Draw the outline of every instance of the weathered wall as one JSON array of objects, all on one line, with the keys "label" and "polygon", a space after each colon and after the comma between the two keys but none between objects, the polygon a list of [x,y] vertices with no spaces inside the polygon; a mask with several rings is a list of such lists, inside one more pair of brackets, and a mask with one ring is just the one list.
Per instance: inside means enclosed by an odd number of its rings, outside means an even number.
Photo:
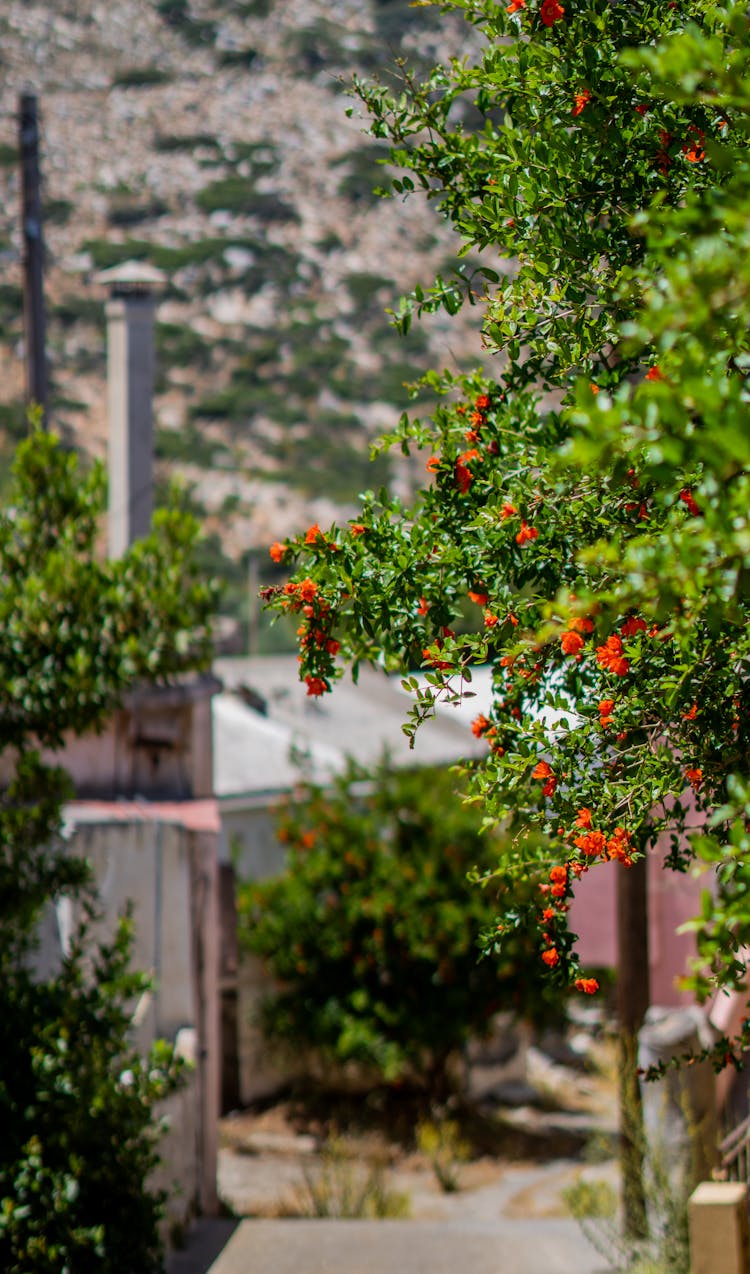
[{"label": "weathered wall", "polygon": [[[190,829],[140,813],[141,817],[80,821],[72,828],[70,853],[88,859],[93,868],[102,914],[91,935],[97,941],[107,940],[119,915],[131,904],[135,925],[133,967],[152,973],[156,985],[135,1008],[133,1042],[144,1053],[156,1037],[173,1041],[195,1067],[185,1089],[168,1100],[161,1112],[170,1127],[162,1147],[162,1166],[157,1174],[157,1184],[172,1191],[168,1212],[168,1226],[185,1224],[198,1212],[210,1213],[216,1210],[216,1171],[220,1052],[218,1010],[218,883],[215,833]],[[74,909],[64,900],[44,921],[36,964],[41,975],[55,967],[75,921]]]}]

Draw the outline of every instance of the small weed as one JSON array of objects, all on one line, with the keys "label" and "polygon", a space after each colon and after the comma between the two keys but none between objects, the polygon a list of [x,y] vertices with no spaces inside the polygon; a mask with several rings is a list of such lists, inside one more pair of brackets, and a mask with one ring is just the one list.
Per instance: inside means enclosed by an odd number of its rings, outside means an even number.
[{"label": "small weed", "polygon": [[417,1144],[420,1151],[429,1158],[435,1176],[442,1190],[446,1193],[453,1193],[461,1189],[457,1171],[459,1163],[464,1162],[469,1158],[470,1149],[467,1143],[461,1139],[458,1125],[455,1121],[443,1120],[436,1122],[428,1120],[419,1124],[416,1131]]},{"label": "small weed", "polygon": [[384,1164],[376,1159],[364,1164],[352,1161],[341,1138],[331,1137],[322,1150],[319,1169],[306,1166],[303,1172],[304,1182],[299,1188],[294,1199],[283,1206],[282,1215],[322,1218],[361,1219],[403,1218],[409,1215],[410,1203],[408,1195],[390,1188],[386,1185]]},{"label": "small weed", "polygon": [[576,1220],[597,1219],[614,1217],[617,1207],[617,1193],[608,1181],[579,1179],[577,1182],[564,1190],[562,1196],[567,1209]]}]

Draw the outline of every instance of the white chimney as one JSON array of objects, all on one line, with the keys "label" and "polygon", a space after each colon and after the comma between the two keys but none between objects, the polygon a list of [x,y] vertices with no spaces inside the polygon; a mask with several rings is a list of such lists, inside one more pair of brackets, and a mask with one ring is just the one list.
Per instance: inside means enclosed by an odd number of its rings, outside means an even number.
[{"label": "white chimney", "polygon": [[152,404],[155,372],[154,321],[157,293],[162,290],[166,277],[162,271],[141,262],[131,261],[100,273],[97,280],[110,288],[110,298],[106,305],[107,338],[109,443],[109,555],[114,558],[121,556],[135,540],[149,532],[153,507],[153,413]]}]

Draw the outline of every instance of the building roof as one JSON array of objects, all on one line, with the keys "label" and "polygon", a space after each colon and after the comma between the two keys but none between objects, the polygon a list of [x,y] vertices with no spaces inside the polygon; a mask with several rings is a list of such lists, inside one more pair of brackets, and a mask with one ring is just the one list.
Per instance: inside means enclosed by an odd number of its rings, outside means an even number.
[{"label": "building roof", "polygon": [[392,764],[403,766],[448,765],[464,757],[484,755],[487,746],[471,735],[470,720],[490,703],[489,670],[465,688],[477,694],[457,707],[440,706],[435,719],[425,722],[418,731],[413,751],[402,729],[411,703],[398,678],[371,667],[361,667],[357,684],[348,678],[336,683],[330,695],[311,699],[299,679],[298,663],[294,655],[218,659],[213,670],[224,681],[225,691],[213,699],[214,741],[214,784],[217,797],[284,791],[299,779],[301,771],[291,755],[295,750],[307,756],[305,774],[319,781],[344,768],[349,757],[365,767],[374,767],[386,752]]},{"label": "building roof", "polygon": [[172,801],[151,801],[146,799],[74,800],[66,803],[64,807],[64,826],[69,828],[83,824],[100,823],[162,822],[180,825],[193,832],[218,832],[220,825],[217,801],[213,798]]}]

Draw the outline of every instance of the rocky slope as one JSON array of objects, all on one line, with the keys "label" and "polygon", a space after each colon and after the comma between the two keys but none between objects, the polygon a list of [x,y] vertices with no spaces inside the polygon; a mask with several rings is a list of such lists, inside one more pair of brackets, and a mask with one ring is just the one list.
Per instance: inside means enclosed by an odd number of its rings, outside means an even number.
[{"label": "rocky slope", "polygon": [[[409,399],[404,384],[430,366],[454,366],[477,353],[475,311],[456,325],[433,320],[399,338],[384,311],[417,281],[427,282],[455,256],[456,243],[424,202],[375,199],[382,149],[368,137],[358,107],[344,91],[354,72],[389,75],[395,55],[424,63],[459,52],[466,28],[400,0],[157,0],[8,0],[0,17],[0,189],[0,422],[8,439],[23,426],[16,118],[18,92],[31,86],[39,96],[42,119],[54,422],[87,452],[101,456],[105,445],[103,290],[96,280],[99,269],[129,258],[147,259],[165,270],[169,281],[158,315],[157,449],[163,476],[181,473],[212,535],[211,567],[227,575],[241,596],[247,552],[313,520],[326,521],[347,511],[358,489],[381,482],[389,462],[367,466],[368,440],[392,425]],[[398,484],[409,480],[404,471],[390,475]]]}]

